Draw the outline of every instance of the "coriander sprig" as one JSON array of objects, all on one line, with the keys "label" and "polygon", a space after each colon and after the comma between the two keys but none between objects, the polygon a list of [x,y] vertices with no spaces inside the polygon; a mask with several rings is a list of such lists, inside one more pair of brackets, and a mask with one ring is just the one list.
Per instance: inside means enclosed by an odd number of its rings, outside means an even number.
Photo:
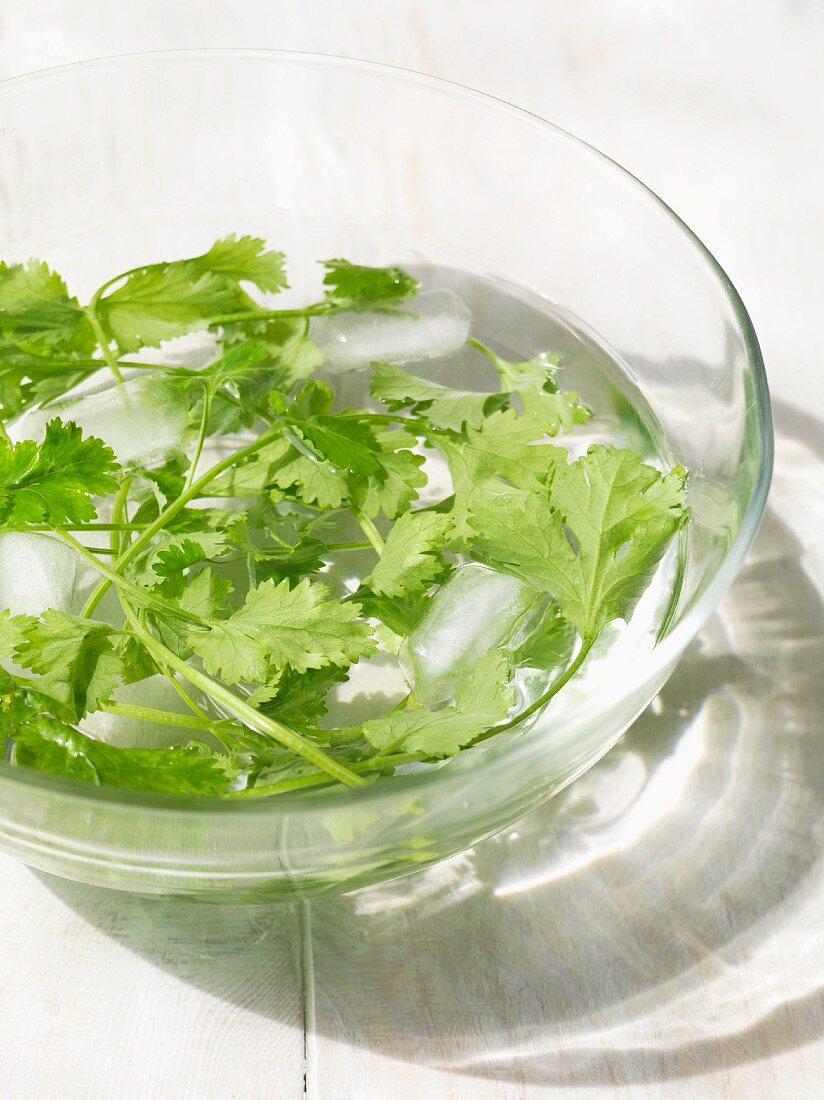
[{"label": "coriander sprig", "polygon": [[[630,615],[686,515],[683,469],[662,474],[629,451],[597,446],[573,462],[555,439],[585,424],[591,413],[575,393],[561,389],[562,366],[549,352],[512,363],[473,336],[467,344],[496,367],[498,392],[479,393],[436,384],[394,363],[374,362],[369,387],[384,409],[334,409],[335,391],[319,374],[324,356],[312,340],[311,319],[341,312],[391,312],[418,293],[417,281],[401,269],[325,261],[322,298],[301,308],[275,309],[270,298],[287,286],[285,259],[258,238],[228,236],[197,257],[142,265],[106,280],[83,306],[43,261],[0,265],[0,424],[74,396],[77,385],[106,370],[127,395],[133,373],[149,372],[180,393],[188,408],[191,442],[151,465],[120,464],[107,444],[83,432],[57,404],[41,438],[14,442],[0,432],[0,530],[58,539],[97,580],[80,609],[44,608],[40,615],[13,616],[0,609],[0,746],[14,764],[89,782],[190,795],[258,797],[334,784],[358,787],[414,764],[440,761],[531,720],[576,675],[608,622]],[[391,656],[416,629],[452,573],[472,558],[520,578],[540,609],[529,637],[491,649],[456,674],[452,698],[438,709],[422,706],[412,690],[400,703],[353,728],[324,725],[328,694],[380,647]],[[104,744],[82,731],[86,715],[96,711],[167,726],[197,740],[160,749]],[[164,674],[188,709],[184,715],[121,700],[118,688]],[[213,342],[213,356],[199,371],[163,363],[166,342],[196,330]],[[547,687],[537,700],[515,711],[516,667],[546,666]],[[360,550],[370,559],[354,590],[336,591],[328,582],[336,562]],[[452,482],[442,499],[421,506],[429,455],[439,455]]]}]

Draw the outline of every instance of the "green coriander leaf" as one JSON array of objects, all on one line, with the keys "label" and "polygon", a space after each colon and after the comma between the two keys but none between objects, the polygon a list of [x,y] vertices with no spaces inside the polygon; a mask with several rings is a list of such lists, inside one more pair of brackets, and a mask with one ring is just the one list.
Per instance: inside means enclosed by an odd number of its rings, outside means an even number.
[{"label": "green coriander leaf", "polygon": [[105,786],[160,792],[178,795],[224,795],[240,771],[229,758],[213,754],[205,745],[194,742],[182,747],[152,749],[120,747],[96,740],[63,723],[47,716],[31,720],[16,731],[13,761],[16,765]]},{"label": "green coriander leaf", "polygon": [[[309,457],[298,450],[285,439],[275,441],[261,457],[270,461],[268,477],[270,483],[304,504],[323,509],[338,509],[348,499],[349,487],[346,472],[338,469],[329,462]],[[301,439],[301,433],[295,430],[297,437]]]},{"label": "green coriander leaf", "polygon": [[129,684],[141,681],[158,673],[158,666],[145,647],[133,634],[119,636],[113,640],[113,646],[120,660],[120,673],[123,683]]},{"label": "green coriander leaf", "polygon": [[322,361],[322,355],[305,334],[305,323],[301,319],[267,322],[262,332],[240,342],[226,342],[224,353],[197,373],[181,369],[174,376],[185,383],[208,381],[218,399],[228,403],[228,408],[220,413],[220,430],[224,433],[235,430],[240,426],[250,426],[257,416],[265,415],[268,405],[274,400],[283,401],[283,397],[308,376]]},{"label": "green coriander leaf", "polygon": [[499,357],[486,346],[475,340],[471,342],[493,362],[500,377],[503,389],[520,397],[524,413],[542,424],[547,434],[553,436],[561,432],[570,432],[573,427],[587,422],[591,415],[589,410],[579,402],[577,393],[559,391],[557,384],[557,359],[543,352],[528,361],[510,362]]},{"label": "green coriander leaf", "polygon": [[219,275],[200,269],[194,260],[150,265],[136,271],[118,288],[105,296],[97,303],[97,314],[106,332],[124,352],[132,352],[142,347],[156,347],[164,341],[204,327],[215,317],[254,308],[254,304],[238,287]]},{"label": "green coriander leaf", "polygon": [[[328,383],[320,379],[312,379],[307,381],[299,388],[294,397],[290,411],[292,418],[299,421],[314,416],[328,416],[332,411],[335,398],[335,392]],[[350,415],[342,412],[341,416]]]},{"label": "green coriander leaf", "polygon": [[436,759],[454,755],[462,748],[482,733],[488,724],[484,715],[466,711],[460,711],[454,707],[447,707],[440,710],[408,709],[400,710],[366,722],[361,727],[363,736],[371,745],[382,753],[403,752],[419,752]]},{"label": "green coriander leaf", "polygon": [[303,438],[309,440],[320,455],[334,466],[354,474],[367,476],[378,472],[381,468],[379,461],[380,447],[370,426],[362,420],[331,416],[315,416],[295,422]]},{"label": "green coriander leaf", "polygon": [[157,517],[160,511],[176,499],[182,493],[189,464],[188,458],[182,453],[176,453],[167,457],[162,465],[138,469],[139,479],[134,482],[130,491],[130,499],[139,505],[131,519],[136,523],[150,522]]},{"label": "green coriander leaf", "polygon": [[[156,559],[153,563],[152,568],[159,576],[169,578],[183,572],[194,564],[198,564],[206,560],[214,554],[213,547],[207,548],[202,540],[195,541],[187,536],[170,544],[164,549],[157,552]],[[210,540],[215,540],[222,550],[226,540],[218,533],[209,533]]]},{"label": "green coriander leaf", "polygon": [[232,545],[247,555],[254,586],[270,578],[292,578],[296,580],[320,570],[325,564],[326,545],[294,523],[287,520],[270,507],[257,504],[248,512],[236,516],[225,532]]},{"label": "green coriander leaf", "polygon": [[185,589],[177,602],[180,609],[205,618],[209,618],[223,614],[229,610],[229,596],[232,591],[232,585],[230,580],[217,574],[210,569],[204,569],[195,575]]},{"label": "green coriander leaf", "polygon": [[96,304],[96,313],[105,330],[125,353],[145,346],[156,346],[163,341],[206,326],[215,318],[235,312],[246,312],[258,308],[241,287],[241,282],[251,282],[263,290],[278,291],[286,285],[282,253],[263,251],[264,242],[256,238],[231,236],[215,243],[205,255],[184,260],[151,264],[130,273],[122,284],[99,299]]},{"label": "green coriander leaf", "polygon": [[445,540],[453,525],[451,515],[432,512],[408,513],[401,515],[389,532],[381,558],[369,576],[362,582],[378,595],[396,597],[426,589],[443,575],[445,568],[441,553],[445,546]]},{"label": "green coriander leaf", "polygon": [[302,538],[296,544],[289,546],[273,546],[250,553],[251,569],[255,585],[272,578],[281,579],[287,578],[291,581],[295,581],[321,570],[324,566],[326,549],[325,544],[314,538]]},{"label": "green coriander leaf", "polygon": [[26,385],[22,394],[26,407],[33,406],[45,406],[64,396],[77,385],[97,372],[98,367],[91,368],[79,367],[75,370],[64,365],[51,372],[40,371],[37,377],[32,381],[30,386]]},{"label": "green coriander leaf", "polygon": [[345,603],[331,598],[325,586],[304,580],[290,589],[288,581],[275,582],[270,580],[249,591],[242,607],[226,620],[211,619],[206,630],[195,628],[189,632],[190,647],[201,657],[208,671],[233,683],[245,680],[264,684],[272,673],[288,667],[298,672],[331,664],[343,666],[373,651],[375,647],[368,624],[357,621],[361,609],[356,603]]},{"label": "green coriander leaf", "polygon": [[95,345],[95,338],[89,320],[75,298],[69,296],[66,286],[61,277],[50,270],[46,264],[38,260],[31,260],[26,264],[7,265],[0,262],[0,339],[20,349],[37,354],[90,355]]},{"label": "green coriander leaf", "polygon": [[265,764],[255,775],[253,786],[254,790],[263,792],[268,787],[291,780],[310,775],[314,776],[319,774],[315,765],[292,754],[284,753],[270,754]]},{"label": "green coriander leaf", "polygon": [[223,532],[204,531],[185,535],[173,536],[167,539],[164,544],[150,555],[139,576],[141,582],[156,588],[165,595],[173,597],[180,596],[186,585],[185,574],[191,567],[218,557],[227,550],[227,537]]},{"label": "green coriander leaf", "polygon": [[323,361],[323,354],[308,336],[308,322],[306,318],[296,317],[240,322],[225,325],[222,329],[222,342],[229,351],[243,341],[265,349],[271,365],[271,388],[287,393],[300,382],[308,378]]},{"label": "green coriander leaf", "polygon": [[253,338],[242,342],[229,345],[220,356],[196,372],[181,367],[173,374],[176,379],[188,382],[207,379],[213,383],[214,387],[223,384],[246,381],[262,373],[264,368],[271,363],[272,358],[268,348],[264,342]]},{"label": "green coriander leaf", "polygon": [[16,647],[15,658],[19,664],[38,674],[38,679],[32,683],[32,690],[56,703],[59,714],[75,722],[88,711],[93,711],[109,698],[118,681],[121,671],[121,663],[112,646],[111,629],[107,624],[87,619],[62,611],[49,610],[22,629],[23,639]]},{"label": "green coriander leaf", "polygon": [[47,355],[37,355],[2,342],[2,333],[0,333],[0,419],[7,420],[15,417],[32,405],[41,404],[60,396],[100,368],[92,360],[79,360],[76,365],[71,357],[53,358]]},{"label": "green coriander leaf", "polygon": [[481,718],[484,725],[490,726],[503,719],[515,703],[515,693],[511,682],[513,673],[511,655],[500,649],[494,649],[479,655],[461,674],[455,689],[453,703],[458,712],[471,713]]},{"label": "green coriander leaf", "polygon": [[544,426],[533,418],[525,415],[519,417],[513,409],[492,413],[477,430],[467,426],[462,433],[440,432],[430,434],[430,442],[442,452],[449,466],[452,477],[455,500],[452,512],[457,534],[466,534],[466,519],[475,499],[513,487],[529,491],[537,489],[557,462],[566,459],[566,449],[539,443],[545,433]]},{"label": "green coriander leaf", "polygon": [[247,236],[237,237],[233,234],[216,242],[207,253],[191,262],[205,273],[221,275],[235,283],[249,281],[263,291],[276,293],[287,287],[284,253],[273,251],[266,251],[264,239]]},{"label": "green coriander leaf", "polygon": [[263,241],[255,238],[231,236],[215,243],[205,255],[183,260],[151,264],[130,273],[121,285],[103,295],[96,303],[97,316],[106,331],[125,353],[145,346],[156,346],[163,341],[206,326],[214,319],[227,314],[256,310],[256,304],[241,287],[241,282],[251,282],[264,290],[281,290],[286,284],[282,253],[263,251]]},{"label": "green coriander leaf", "polygon": [[308,378],[324,361],[323,354],[315,343],[309,338],[307,322],[302,318],[289,319],[283,318],[269,322],[260,337],[265,341],[276,362],[278,388],[286,393],[300,382]]},{"label": "green coriander leaf", "polygon": [[27,630],[31,629],[37,621],[35,617],[27,615],[12,615],[8,609],[1,609],[0,614],[0,660],[6,660],[12,658],[17,645],[24,640]]},{"label": "green coriander leaf", "polygon": [[372,519],[382,511],[389,519],[394,519],[409,509],[412,502],[418,498],[418,490],[427,484],[427,476],[421,468],[425,461],[423,456],[412,452],[409,448],[415,444],[416,438],[403,430],[385,430],[374,433],[380,449],[377,455],[379,466],[377,473],[364,478],[350,478],[350,494],[353,501]]},{"label": "green coriander leaf", "polygon": [[399,638],[405,637],[413,631],[423,617],[432,598],[422,591],[391,598],[373,594],[369,589],[363,588],[356,593],[356,598],[361,607],[364,616],[377,619]]},{"label": "green coriander leaf", "polygon": [[206,619],[226,617],[230,610],[229,597],[232,590],[231,581],[207,568],[191,577],[178,598],[169,600],[169,615],[152,613],[160,640],[178,656],[185,659],[191,656],[189,637],[192,625],[170,612],[176,607],[182,611]]},{"label": "green coriander leaf", "polygon": [[569,622],[561,615],[557,604],[553,601],[547,607],[540,621],[525,640],[512,653],[516,666],[538,668],[550,670],[566,665],[572,653],[575,641],[575,631]]},{"label": "green coriander leaf", "polygon": [[251,497],[262,493],[275,486],[275,472],[279,465],[287,465],[289,460],[294,457],[295,453],[288,440],[279,439],[261,448],[253,458],[243,463],[239,463],[214,479],[208,486],[209,496]]},{"label": "green coriander leaf", "polygon": [[326,713],[326,702],[329,691],[337,684],[347,681],[347,670],[331,665],[320,669],[310,669],[301,674],[286,669],[275,686],[256,704],[263,713],[275,717],[288,725],[300,728],[314,725],[316,720]]},{"label": "green coriander leaf", "polygon": [[680,467],[663,476],[632,452],[594,445],[587,454],[570,464],[558,462],[546,492],[520,497],[504,495],[477,501],[470,520],[475,532],[473,545],[504,569],[551,594],[558,602],[562,613],[586,639],[592,640],[609,620],[628,617],[646,587],[669,542],[686,515],[684,472]]},{"label": "green coriander leaf", "polygon": [[337,306],[353,309],[368,309],[378,303],[393,302],[406,299],[417,293],[418,283],[415,279],[398,267],[372,267],[354,264],[341,258],[322,262],[327,272],[323,279],[327,299]]},{"label": "green coriander leaf", "polygon": [[392,412],[408,407],[415,415],[421,415],[433,427],[453,430],[459,433],[465,424],[478,429],[486,417],[506,404],[507,394],[492,394],[454,389],[416,377],[389,363],[377,362],[372,364],[372,374],[370,385],[372,396],[382,400]]},{"label": "green coriander leaf", "polygon": [[4,349],[0,345],[0,419],[7,420],[15,418],[35,400],[32,383],[26,372],[25,368],[11,361],[12,356],[4,354]]},{"label": "green coriander leaf", "polygon": [[[253,758],[251,772],[258,763],[263,765],[252,777],[252,781],[247,789],[252,796],[263,796],[270,792],[274,793],[282,784],[310,775],[316,782],[328,783],[329,777],[312,764],[292,754],[265,750]],[[355,763],[363,757],[360,749],[347,747],[327,749],[327,755],[343,764]]]},{"label": "green coriander leaf", "polygon": [[43,442],[25,441],[15,444],[0,439],[0,522],[19,524],[24,523],[79,524],[94,520],[97,514],[92,501],[92,495],[113,492],[118,483],[114,474],[118,467],[114,454],[108,446],[95,437],[83,438],[81,429],[74,424],[55,419],[48,422]]}]

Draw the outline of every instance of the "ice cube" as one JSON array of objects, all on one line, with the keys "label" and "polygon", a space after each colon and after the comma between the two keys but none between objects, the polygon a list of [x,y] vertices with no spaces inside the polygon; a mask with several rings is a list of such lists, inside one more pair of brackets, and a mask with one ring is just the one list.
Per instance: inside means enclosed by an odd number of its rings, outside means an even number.
[{"label": "ice cube", "polygon": [[181,388],[168,381],[152,377],[136,377],[128,380],[121,385],[111,383],[92,392],[26,412],[8,428],[9,437],[15,442],[25,439],[43,440],[48,421],[58,416],[62,421],[75,421],[86,436],[93,435],[103,440],[111,447],[120,462],[136,461],[147,463],[182,445],[187,423],[186,401]]},{"label": "ice cube", "polygon": [[[209,735],[201,731],[163,723],[152,723],[139,719],[98,711],[85,716],[79,725],[82,731],[101,740],[126,747],[160,748],[175,743],[184,743],[192,739],[210,742]],[[117,686],[112,697],[114,701],[177,714],[191,714],[191,711],[165,675],[155,675],[131,684]]]},{"label": "ice cube", "polygon": [[13,614],[39,614],[46,609],[67,610],[71,609],[77,576],[77,557],[71,549],[55,539],[46,535],[17,532],[8,532],[0,535],[0,608],[7,609]]},{"label": "ice cube", "polygon": [[333,686],[327,699],[327,712],[321,723],[325,727],[331,728],[358,725],[367,720],[378,717],[403,700],[408,691],[407,685],[394,657],[387,653],[379,652],[359,661],[350,667],[347,681]]},{"label": "ice cube", "polygon": [[463,668],[481,654],[508,641],[518,630],[518,626],[535,602],[536,597],[534,589],[515,578],[478,563],[469,563],[459,567],[435,596],[424,618],[404,642],[399,656],[403,670],[417,699],[426,706],[435,706],[447,702],[453,697],[456,680]]},{"label": "ice cube", "polygon": [[462,347],[468,337],[472,317],[459,296],[450,290],[436,290],[423,293],[395,308],[392,313],[370,312],[348,312],[316,319],[312,323],[311,335],[326,357],[328,366],[342,370],[364,369],[374,360],[400,363],[427,360],[449,355]]}]

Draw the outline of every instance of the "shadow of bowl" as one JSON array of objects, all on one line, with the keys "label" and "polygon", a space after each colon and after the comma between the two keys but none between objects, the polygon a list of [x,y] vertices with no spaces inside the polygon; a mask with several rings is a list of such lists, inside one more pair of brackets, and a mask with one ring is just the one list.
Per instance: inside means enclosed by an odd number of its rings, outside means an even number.
[{"label": "shadow of bowl", "polygon": [[[212,994],[273,1019],[295,1015],[284,1003],[284,966],[312,980],[315,1035],[329,1035],[392,1057],[496,1079],[549,1085],[653,1083],[756,1060],[820,1038],[824,955],[822,912],[824,759],[819,740],[824,702],[824,603],[814,578],[824,579],[824,540],[811,550],[794,536],[798,501],[820,497],[823,425],[779,405],[779,453],[795,463],[792,477],[777,476],[776,491],[754,551],[734,587],[654,703],[606,758],[559,796],[495,839],[420,874],[347,896],[277,907],[207,906],[113,894],[42,875],[50,889],[77,912],[143,957]],[[778,967],[774,940],[783,943]]]}]

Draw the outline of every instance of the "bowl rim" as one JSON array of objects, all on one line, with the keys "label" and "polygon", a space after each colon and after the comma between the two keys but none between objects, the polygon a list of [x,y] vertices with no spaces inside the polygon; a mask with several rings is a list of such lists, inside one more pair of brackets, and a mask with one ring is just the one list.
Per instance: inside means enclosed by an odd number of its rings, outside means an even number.
[{"label": "bowl rim", "polygon": [[[760,460],[747,505],[735,537],[714,574],[684,616],[638,665],[620,697],[610,696],[606,703],[591,701],[563,719],[562,727],[567,735],[585,727],[607,713],[616,703],[660,678],[705,623],[736,576],[761,522],[771,481],[774,456],[773,425],[768,382],[759,342],[746,307],[727,273],[709,249],[663,199],[624,166],[588,142],[531,111],[457,81],[382,62],[309,51],[210,47],[139,51],[108,55],[51,66],[0,80],[0,100],[18,90],[70,76],[85,69],[104,70],[144,64],[174,64],[218,57],[238,61],[305,62],[313,65],[368,71],[479,102],[573,145],[629,181],[681,231],[716,278],[737,321],[754,383],[753,417],[761,449]],[[357,789],[341,788],[283,792],[275,798],[228,798],[171,794],[94,786],[82,781],[15,767],[0,760],[0,784],[9,781],[77,799],[124,808],[139,806],[158,813],[271,815],[332,810],[340,805],[361,807],[387,797],[412,795],[438,784],[443,788],[495,765],[500,753],[488,751],[460,768],[441,766]],[[502,747],[508,758],[528,754],[547,734],[538,723]]]}]

